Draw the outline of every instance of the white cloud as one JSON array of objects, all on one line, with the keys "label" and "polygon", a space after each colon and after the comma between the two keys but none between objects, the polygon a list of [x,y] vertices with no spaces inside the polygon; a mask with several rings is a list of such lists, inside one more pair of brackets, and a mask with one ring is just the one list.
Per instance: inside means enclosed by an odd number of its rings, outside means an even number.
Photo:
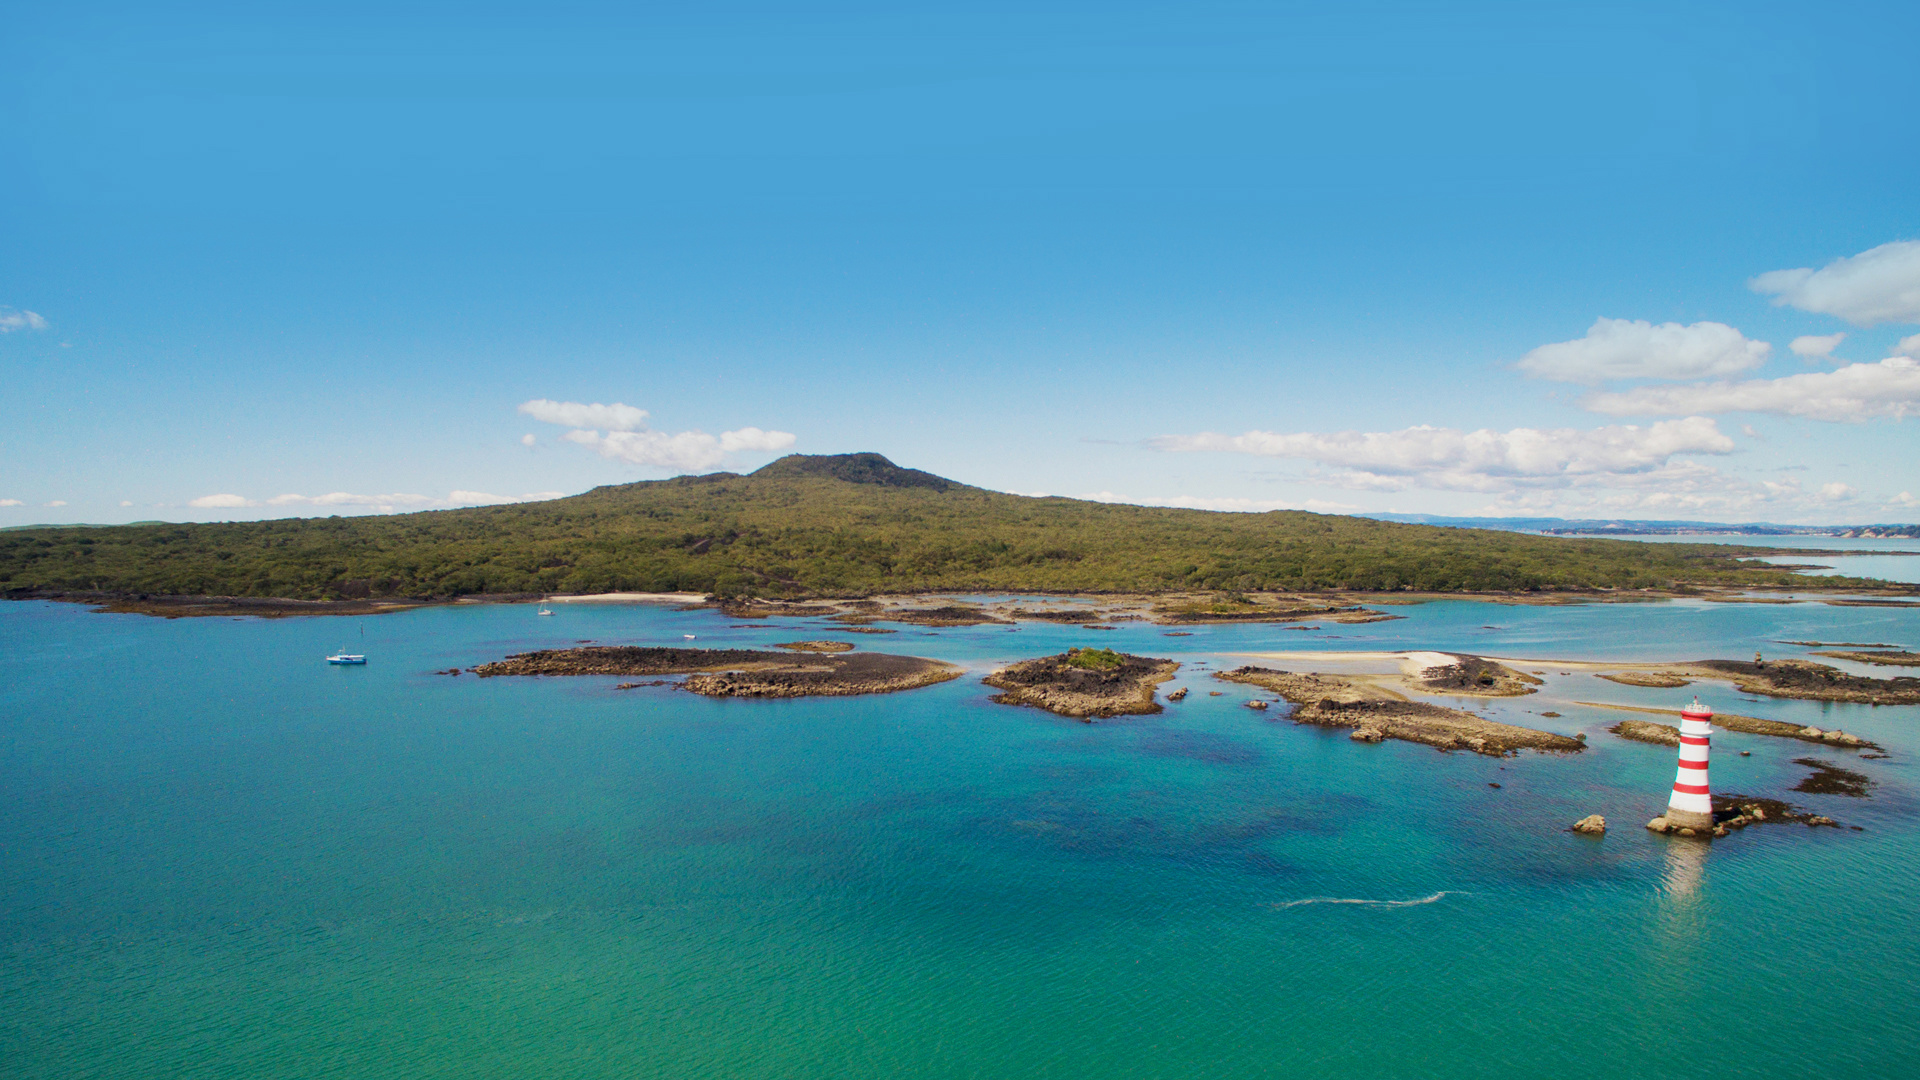
[{"label": "white cloud", "polygon": [[1581,339],[1539,346],[1515,365],[1521,370],[1538,377],[1560,381],[1587,383],[1626,378],[1690,379],[1735,374],[1762,365],[1772,348],[1769,343],[1749,340],[1731,326],[1714,322],[1659,324],[1600,317]]},{"label": "white cloud", "polygon": [[523,446],[532,447],[538,443],[535,434],[529,433],[522,436],[520,441]]},{"label": "white cloud", "polygon": [[561,436],[563,440],[586,446],[605,458],[638,465],[689,470],[709,469],[720,464],[725,453],[716,437],[703,432],[693,431],[673,434],[651,431],[615,431],[604,434],[593,430],[572,430]]},{"label": "white cloud", "polygon": [[1906,356],[1911,358],[1920,359],[1920,333],[1901,339],[1891,350],[1892,355]]},{"label": "white cloud", "polygon": [[1831,359],[1831,354],[1847,335],[1843,332],[1826,335],[1803,335],[1792,340],[1789,344],[1790,350],[1799,356],[1809,359]]},{"label": "white cloud", "polygon": [[1411,486],[1467,490],[1496,490],[1522,481],[1642,472],[1660,468],[1678,453],[1730,453],[1735,445],[1709,418],[1692,417],[1640,427],[1629,425],[1590,429],[1471,431],[1423,426],[1391,432],[1277,433],[1255,431],[1236,436],[1213,434],[1161,437],[1150,444],[1157,449],[1180,452],[1216,451],[1302,459],[1347,470],[1342,486],[1396,490]]},{"label": "white cloud", "polygon": [[0,499],[0,507],[17,507],[25,505],[22,500],[9,498],[5,499]]},{"label": "white cloud", "polygon": [[263,500],[255,500],[229,493],[210,495],[190,500],[189,506],[202,509],[234,509],[268,507],[361,508],[381,513],[391,513],[404,510],[416,510],[540,501],[562,497],[563,493],[550,491],[513,496],[456,490],[443,499],[419,494],[399,493],[369,495],[341,492],[310,496],[294,493],[282,494]]},{"label": "white cloud", "polygon": [[1888,507],[1911,508],[1920,507],[1920,498],[1916,498],[1910,491],[1903,491],[1898,495],[1887,501]]},{"label": "white cloud", "polygon": [[122,507],[131,507],[135,504],[132,502],[127,500],[123,500],[118,504]]},{"label": "white cloud", "polygon": [[8,307],[0,306],[0,333],[9,333],[22,330],[30,330],[37,331],[46,329],[49,325],[43,317],[30,310],[18,310]]},{"label": "white cloud", "polygon": [[[293,493],[279,495],[265,500],[264,505],[279,507],[284,506],[309,506],[323,508],[352,507],[365,507],[388,513],[401,509],[424,509],[447,505],[446,501],[419,494],[399,493],[366,495],[343,492],[336,492],[310,497]],[[262,505],[257,502],[248,505]]]},{"label": "white cloud", "polygon": [[649,412],[617,402],[611,405],[553,401],[546,399],[534,399],[520,404],[518,411],[542,422],[572,428],[603,428],[615,431],[639,430],[645,428]]},{"label": "white cloud", "polygon": [[[1477,492],[1493,496],[1488,514],[1565,514],[1571,516],[1749,514],[1764,510],[1783,519],[1825,505],[1793,481],[1756,483],[1726,474],[1683,455],[1722,455],[1735,451],[1735,443],[1708,418],[1697,416],[1640,427],[1629,425],[1584,429],[1468,431],[1423,426],[1388,432],[1210,434],[1164,437],[1149,444],[1167,451],[1218,451],[1300,459],[1322,466],[1305,477],[1309,482],[1355,491],[1404,491],[1412,489]],[[1351,510],[1344,504],[1295,504],[1306,509]],[[1192,499],[1170,504],[1203,505]],[[1250,500],[1247,509],[1267,508]]]},{"label": "white cloud", "polygon": [[1878,417],[1902,418],[1920,413],[1920,360],[1897,355],[1872,364],[1856,363],[1832,371],[1804,373],[1777,379],[1710,383],[1670,387],[1640,387],[1626,392],[1594,395],[1584,403],[1590,410],[1613,415],[1679,415],[1734,412],[1763,412],[1829,421],[1859,422]]},{"label": "white cloud", "polygon": [[563,497],[564,492],[554,491],[531,493],[518,496],[498,495],[472,491],[456,490],[450,493],[447,505],[493,505],[545,501]]},{"label": "white cloud", "polygon": [[1751,482],[1694,463],[1682,462],[1656,472],[1613,478],[1603,486],[1579,486],[1556,489],[1525,488],[1499,494],[1485,512],[1507,514],[1550,514],[1573,517],[1651,516],[1656,517],[1704,517],[1725,520],[1751,519],[1831,521],[1833,499],[1804,491],[1797,479]]},{"label": "white cloud", "polygon": [[1850,485],[1839,482],[1823,484],[1817,496],[1824,501],[1835,502],[1851,500],[1858,495],[1858,490]]},{"label": "white cloud", "polygon": [[64,507],[68,505],[67,501],[63,500],[52,500],[43,505],[47,507],[52,508]]},{"label": "white cloud", "polygon": [[756,427],[747,427],[731,431],[723,432],[720,438],[720,444],[723,451],[729,452],[752,451],[768,452],[782,450],[792,447],[798,439],[791,433],[765,431]]},{"label": "white cloud", "polygon": [[1887,322],[1920,323],[1920,241],[1899,241],[1879,246],[1854,256],[1837,259],[1817,271],[1809,268],[1778,270],[1762,274],[1747,282],[1754,292],[1774,296],[1773,304],[1839,317],[1862,327]]},{"label": "white cloud", "polygon": [[1078,497],[1090,501],[1136,505],[1207,510],[1211,511],[1256,513],[1277,510],[1305,510],[1324,513],[1343,513],[1360,509],[1359,505],[1314,499],[1300,500],[1260,500],[1232,497],[1209,497],[1187,496],[1141,498],[1126,496],[1103,490],[1099,492],[1084,494]]},{"label": "white cloud", "polygon": [[[560,439],[590,448],[603,457],[636,465],[691,471],[710,469],[720,465],[727,453],[784,450],[794,445],[798,438],[791,433],[748,427],[724,432],[717,437],[698,430],[675,433],[658,432],[645,427],[647,412],[622,404],[605,405],[535,400],[521,404],[518,410],[542,421],[572,428]],[[521,441],[533,445],[531,434]]]}]

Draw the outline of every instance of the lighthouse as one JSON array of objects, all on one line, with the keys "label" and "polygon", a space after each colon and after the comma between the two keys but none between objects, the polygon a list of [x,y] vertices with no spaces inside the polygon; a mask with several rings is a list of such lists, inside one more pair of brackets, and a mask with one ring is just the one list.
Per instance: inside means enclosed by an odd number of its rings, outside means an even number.
[{"label": "lighthouse", "polygon": [[1667,823],[1674,828],[1688,828],[1709,834],[1714,826],[1708,772],[1712,711],[1698,701],[1697,696],[1690,706],[1682,711],[1679,738],[1678,768],[1666,816]]}]

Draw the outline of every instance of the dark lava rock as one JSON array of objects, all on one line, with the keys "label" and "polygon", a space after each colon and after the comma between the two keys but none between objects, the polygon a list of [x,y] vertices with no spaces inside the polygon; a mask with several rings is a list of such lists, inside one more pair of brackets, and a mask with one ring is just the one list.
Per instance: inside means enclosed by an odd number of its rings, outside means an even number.
[{"label": "dark lava rock", "polygon": [[1811,794],[1834,795],[1859,798],[1867,797],[1873,783],[1867,776],[1818,759],[1802,758],[1794,759],[1794,763],[1816,770],[1802,781],[1792,790]]}]

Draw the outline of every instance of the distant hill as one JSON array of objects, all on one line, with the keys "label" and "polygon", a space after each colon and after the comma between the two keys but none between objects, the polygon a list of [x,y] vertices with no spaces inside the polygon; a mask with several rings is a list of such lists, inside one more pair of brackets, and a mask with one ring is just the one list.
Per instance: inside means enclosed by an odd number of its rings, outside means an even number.
[{"label": "distant hill", "polygon": [[1239,514],[1029,497],[987,491],[895,464],[879,454],[784,457],[747,476],[728,473],[610,486],[547,502],[380,516],[16,531],[0,535],[0,591],[13,597],[65,591],[322,599],[374,596],[447,597],[478,594],[693,591],[771,596],[837,595],[944,590],[1116,591],[1349,589],[1473,592],[1667,587],[1682,583],[1760,585],[1809,584],[1777,568],[1737,561],[1739,547],[1556,538],[1285,511]]}]

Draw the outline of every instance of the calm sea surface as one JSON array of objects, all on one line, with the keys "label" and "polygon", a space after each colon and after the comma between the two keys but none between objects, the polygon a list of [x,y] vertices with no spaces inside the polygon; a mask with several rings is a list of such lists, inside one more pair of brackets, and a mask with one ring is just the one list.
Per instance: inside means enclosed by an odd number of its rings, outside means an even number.
[{"label": "calm sea surface", "polygon": [[[614,679],[476,679],[429,672],[575,641],[744,646],[838,632],[792,620],[732,631],[719,614],[630,606],[440,608],[366,619],[162,620],[50,604],[0,603],[0,1073],[10,1077],[1718,1077],[1906,1076],[1920,1050],[1920,710],[1753,700],[1717,682],[1671,691],[1627,688],[1545,666],[1544,693],[1487,705],[1487,715],[1589,736],[1585,754],[1498,760],[1395,743],[1370,746],[1239,707],[1247,692],[1205,677],[1246,650],[1434,648],[1522,657],[1640,659],[1800,655],[1797,639],[1920,646],[1920,608],[1674,602],[1541,608],[1450,601],[1397,608],[1405,620],[1361,626],[1206,628],[1178,639],[1141,624],[1110,632],[1028,625],[853,636],[858,645],[966,663],[965,679],[905,695],[834,700],[714,701],[664,688],[614,691]],[[1886,761],[1722,731],[1715,736],[1715,789],[1785,796],[1865,831],[1762,826],[1709,845],[1656,839],[1639,826],[1663,808],[1675,754],[1605,733],[1621,717],[1576,700],[1677,707],[1695,689],[1716,709],[1843,727],[1886,745]],[[990,703],[978,677],[1000,662],[1091,643],[1182,659],[1193,696],[1160,716],[1087,725]],[[1871,799],[1791,794],[1805,756],[1844,762],[1876,781]],[[372,656],[365,669],[328,668],[321,658],[343,642]],[[1614,825],[1598,842],[1563,830],[1594,811]]]}]

